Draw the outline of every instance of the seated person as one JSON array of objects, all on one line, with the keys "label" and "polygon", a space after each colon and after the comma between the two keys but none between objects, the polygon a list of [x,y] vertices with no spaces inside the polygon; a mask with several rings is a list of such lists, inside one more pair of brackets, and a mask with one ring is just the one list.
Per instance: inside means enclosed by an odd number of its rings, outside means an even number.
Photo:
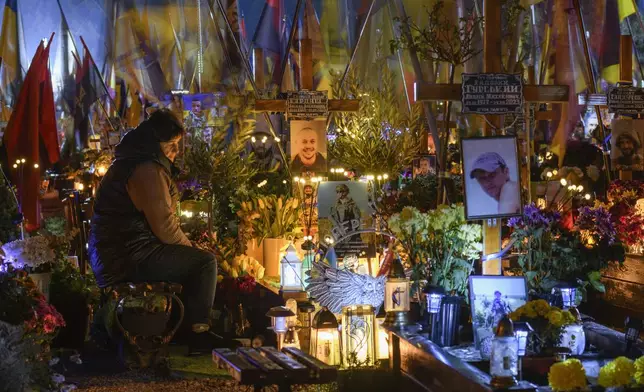
[{"label": "seated person", "polygon": [[88,244],[90,262],[100,288],[123,282],[144,282],[165,281],[183,284],[182,298],[186,311],[184,325],[192,327],[185,333],[192,353],[212,348],[214,335],[210,333],[210,313],[215,294],[217,271],[215,256],[209,252],[195,248],[181,230],[178,217],[175,213],[179,196],[177,188],[172,179],[178,172],[173,163],[179,150],[179,143],[184,133],[180,120],[169,110],[161,109],[154,112],[135,129],[126,134],[115,149],[115,158],[98,188]]}]

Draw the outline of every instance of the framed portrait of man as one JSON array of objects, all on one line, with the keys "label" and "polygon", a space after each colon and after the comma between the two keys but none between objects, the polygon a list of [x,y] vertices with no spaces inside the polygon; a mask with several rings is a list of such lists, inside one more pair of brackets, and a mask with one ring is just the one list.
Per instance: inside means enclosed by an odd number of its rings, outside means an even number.
[{"label": "framed portrait of man", "polygon": [[412,171],[413,178],[420,176],[436,175],[437,165],[437,160],[436,155],[425,154],[417,157],[412,161],[413,173]]},{"label": "framed portrait of man", "polygon": [[464,177],[465,210],[466,220],[479,220],[491,218],[501,218],[521,215],[522,209],[520,179],[520,166],[518,156],[518,145],[516,136],[498,136],[494,137],[487,137],[465,138],[461,139],[461,152]]},{"label": "framed portrait of man", "polygon": [[290,164],[292,173],[295,175],[307,172],[316,174],[327,172],[327,154],[326,131],[326,120],[306,121],[295,120],[290,122]]},{"label": "framed portrait of man", "polygon": [[611,162],[614,170],[633,171],[640,171],[644,170],[644,120],[630,119],[614,119],[611,124],[612,125],[611,142]]}]

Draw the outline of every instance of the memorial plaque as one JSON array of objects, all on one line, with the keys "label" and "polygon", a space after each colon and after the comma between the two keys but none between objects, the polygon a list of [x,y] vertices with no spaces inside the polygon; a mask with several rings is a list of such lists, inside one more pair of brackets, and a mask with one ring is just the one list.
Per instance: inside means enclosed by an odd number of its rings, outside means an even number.
[{"label": "memorial plaque", "polygon": [[644,91],[642,88],[630,87],[613,87],[609,89],[608,98],[608,103],[609,113],[626,114],[637,114],[644,113]]},{"label": "memorial plaque", "polygon": [[462,113],[487,114],[499,115],[512,113],[515,114],[521,114],[523,110],[523,81],[520,74],[480,73],[476,74],[462,74]]},{"label": "memorial plaque", "polygon": [[318,118],[324,118],[328,116],[328,96],[327,91],[291,91],[287,93],[287,113],[289,120],[310,120]]}]

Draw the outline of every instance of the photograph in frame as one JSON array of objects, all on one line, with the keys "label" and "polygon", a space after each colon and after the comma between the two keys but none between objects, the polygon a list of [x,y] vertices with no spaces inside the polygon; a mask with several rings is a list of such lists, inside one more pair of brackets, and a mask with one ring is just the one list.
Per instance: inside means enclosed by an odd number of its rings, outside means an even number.
[{"label": "photograph in frame", "polygon": [[461,154],[463,170],[464,201],[466,220],[477,220],[517,216],[521,215],[522,208],[520,178],[520,167],[517,140],[515,136],[498,136],[496,137],[487,137],[465,138],[461,139]]},{"label": "photograph in frame", "polygon": [[614,119],[611,123],[612,132],[611,135],[611,162],[613,170],[636,171],[640,171],[644,170],[644,120],[632,119]]},{"label": "photograph in frame", "polygon": [[[335,254],[340,260],[346,256],[375,257],[375,248],[364,242],[360,234],[351,235],[352,232],[356,232],[366,227],[371,218],[372,210],[369,204],[368,188],[367,183],[355,181],[328,181],[320,183],[318,190],[318,234],[321,242],[328,243],[327,239],[333,239]],[[344,237],[345,241],[339,241]]]},{"label": "photograph in frame", "polygon": [[326,124],[326,120],[316,120],[310,121],[298,120],[294,120],[290,122],[290,166],[293,175],[299,175],[305,173],[321,174],[327,172],[327,155]]},{"label": "photograph in frame", "polygon": [[527,284],[525,277],[517,276],[478,276],[472,275],[469,279],[469,294],[474,336],[477,349],[482,343],[487,344],[493,337],[496,326],[503,316],[517,309],[528,301],[528,295]]},{"label": "photograph in frame", "polygon": [[423,176],[436,175],[437,169],[437,159],[436,155],[426,154],[417,157],[413,159],[412,164],[412,178],[415,178],[419,176]]}]

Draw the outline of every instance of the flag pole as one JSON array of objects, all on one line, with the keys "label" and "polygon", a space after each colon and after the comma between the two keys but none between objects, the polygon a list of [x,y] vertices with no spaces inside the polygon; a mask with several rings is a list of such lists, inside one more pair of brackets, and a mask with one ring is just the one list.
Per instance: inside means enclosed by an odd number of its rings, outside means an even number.
[{"label": "flag pole", "polygon": [[[232,70],[233,66],[232,60],[228,51],[228,46],[221,32],[219,24],[216,19],[214,14],[212,8],[209,7],[209,14],[211,19],[214,24],[217,35],[221,43],[224,48],[224,57],[229,68]],[[234,85],[237,93],[241,93],[240,87],[236,80],[234,80]],[[227,18],[227,17],[224,13],[224,17]]]},{"label": "flag pole", "polygon": [[[94,70],[98,75],[101,82],[107,94],[108,98],[113,106],[116,107],[116,106],[111,97],[108,89],[103,79],[101,74],[99,73],[98,69],[84,40],[82,36],[79,37],[82,43],[86,53],[94,68]],[[97,103],[98,102],[101,109],[105,115],[108,123],[113,132],[117,133],[117,131],[110,120],[109,114],[103,104],[101,99],[97,99]],[[108,148],[111,148],[109,137],[109,132],[105,131],[106,140]]]}]

